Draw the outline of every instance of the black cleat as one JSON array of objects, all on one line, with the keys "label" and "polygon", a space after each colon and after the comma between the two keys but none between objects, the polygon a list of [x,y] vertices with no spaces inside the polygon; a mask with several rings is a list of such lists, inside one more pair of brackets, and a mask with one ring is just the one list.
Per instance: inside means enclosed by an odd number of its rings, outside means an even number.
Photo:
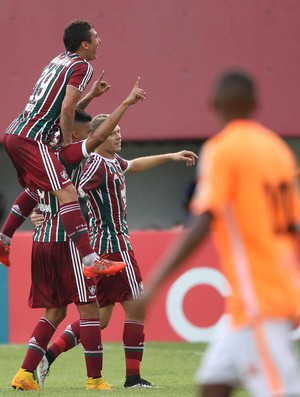
[{"label": "black cleat", "polygon": [[126,380],[124,384],[124,388],[151,388],[156,387],[148,381],[144,379],[141,378],[140,375],[136,375],[134,376],[130,376],[126,377]]}]

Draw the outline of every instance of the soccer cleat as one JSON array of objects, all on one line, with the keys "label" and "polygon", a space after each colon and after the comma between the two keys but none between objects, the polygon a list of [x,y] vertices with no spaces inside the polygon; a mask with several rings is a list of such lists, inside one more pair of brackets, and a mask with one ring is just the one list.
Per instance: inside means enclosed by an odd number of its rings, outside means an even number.
[{"label": "soccer cleat", "polygon": [[40,388],[38,384],[34,381],[33,377],[33,373],[29,372],[22,368],[20,368],[16,375],[14,377],[11,383],[11,385],[14,389],[19,390],[39,390]]},{"label": "soccer cleat", "polygon": [[148,381],[144,379],[141,378],[140,375],[136,375],[134,376],[130,376],[126,377],[126,380],[124,384],[124,388],[151,388],[156,387]]},{"label": "soccer cleat", "polygon": [[44,388],[45,379],[48,374],[50,369],[50,365],[46,356],[44,355],[37,368],[37,376],[38,382],[41,388]]},{"label": "soccer cleat", "polygon": [[105,275],[107,276],[114,275],[119,272],[123,270],[126,266],[126,262],[116,261],[112,261],[108,259],[106,259],[102,256],[99,256],[91,267],[87,267],[83,265],[83,272],[85,277],[93,277],[101,275]]},{"label": "soccer cleat", "polygon": [[112,385],[107,382],[106,381],[104,378],[100,377],[101,378],[96,378],[88,377],[87,380],[86,386],[86,390],[110,390],[112,389]]},{"label": "soccer cleat", "polygon": [[3,245],[1,239],[0,241],[0,264],[4,265],[5,267],[9,267],[11,266],[9,258],[10,247],[9,246],[5,246]]}]

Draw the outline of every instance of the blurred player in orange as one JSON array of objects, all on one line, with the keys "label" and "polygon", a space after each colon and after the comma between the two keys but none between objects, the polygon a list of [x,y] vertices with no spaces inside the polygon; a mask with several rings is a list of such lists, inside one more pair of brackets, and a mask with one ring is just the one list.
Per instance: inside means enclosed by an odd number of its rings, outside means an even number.
[{"label": "blurred player in orange", "polygon": [[232,71],[221,76],[216,85],[213,104],[222,126],[221,132],[207,141],[203,148],[199,170],[197,186],[191,205],[192,210],[196,217],[195,223],[179,242],[172,248],[160,262],[146,289],[142,304],[149,303],[161,282],[184,261],[211,230],[219,248],[223,271],[233,289],[226,303],[230,321],[220,335],[210,344],[202,364],[196,375],[196,382],[200,385],[198,394],[204,397],[228,397],[237,386],[242,385],[253,396],[300,396],[300,387],[295,350],[290,339],[291,323],[300,310],[300,285],[299,264],[296,258],[296,225],[299,221],[298,194],[295,176],[297,170],[295,159],[291,151],[281,138],[251,118],[256,102],[255,86],[251,78],[242,72]]}]

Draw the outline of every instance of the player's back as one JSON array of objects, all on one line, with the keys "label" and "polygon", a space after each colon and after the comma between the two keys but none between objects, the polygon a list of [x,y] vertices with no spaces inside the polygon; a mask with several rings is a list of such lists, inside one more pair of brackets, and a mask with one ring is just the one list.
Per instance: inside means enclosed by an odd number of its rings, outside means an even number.
[{"label": "player's back", "polygon": [[[49,143],[58,125],[61,109],[62,102],[66,92],[66,88],[69,83],[82,92],[92,75],[92,66],[77,54],[70,52],[66,52],[59,55],[50,62],[44,69],[40,77],[35,85],[34,89],[24,110],[11,124],[6,131],[7,134],[12,134]],[[73,79],[70,81],[71,75]]]},{"label": "player's back", "polygon": [[284,316],[288,313],[293,314],[300,305],[300,287],[295,248],[295,228],[298,217],[298,202],[296,182],[296,164],[293,154],[282,139],[256,122],[239,120],[231,123],[211,142],[223,165],[223,176],[227,181],[227,197],[224,203],[222,215],[216,219],[216,233],[223,259],[225,272],[233,288],[233,298],[230,303],[236,323],[243,323],[251,315]]}]

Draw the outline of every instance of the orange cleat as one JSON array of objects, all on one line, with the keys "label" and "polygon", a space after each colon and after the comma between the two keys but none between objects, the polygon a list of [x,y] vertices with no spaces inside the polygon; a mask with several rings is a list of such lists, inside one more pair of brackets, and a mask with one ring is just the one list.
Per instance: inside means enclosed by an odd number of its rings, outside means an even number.
[{"label": "orange cleat", "polygon": [[5,246],[3,245],[1,239],[0,241],[0,264],[4,265],[5,267],[9,267],[11,266],[9,258],[10,247],[9,246]]},{"label": "orange cleat", "polygon": [[121,271],[126,267],[126,263],[124,262],[118,261],[114,261],[107,259],[106,259],[102,256],[101,256],[96,259],[94,263],[91,267],[87,267],[83,265],[83,273],[85,277],[93,277],[101,275],[105,275],[107,276],[114,275]]}]

